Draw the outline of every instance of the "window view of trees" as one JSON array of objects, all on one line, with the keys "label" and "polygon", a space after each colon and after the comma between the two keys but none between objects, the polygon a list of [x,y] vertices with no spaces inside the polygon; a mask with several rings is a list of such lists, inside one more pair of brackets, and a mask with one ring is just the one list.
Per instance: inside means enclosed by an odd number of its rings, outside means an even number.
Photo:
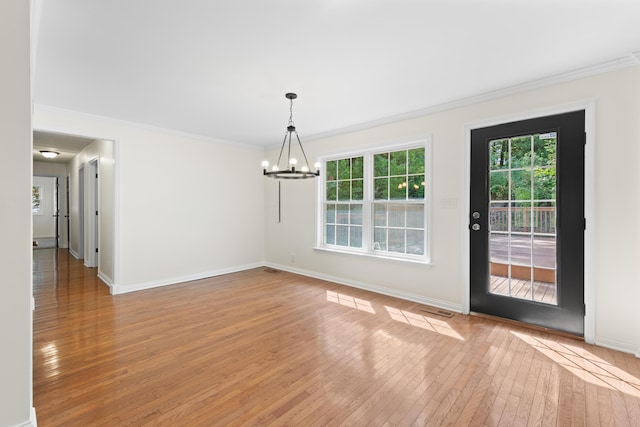
[{"label": "window view of trees", "polygon": [[[425,213],[424,204],[426,184],[425,146],[414,148],[381,152],[371,152],[364,155],[325,161],[324,244],[375,252],[383,252],[414,256],[425,256]],[[372,177],[371,181],[365,182],[365,177]],[[365,211],[368,218],[364,219]]]}]

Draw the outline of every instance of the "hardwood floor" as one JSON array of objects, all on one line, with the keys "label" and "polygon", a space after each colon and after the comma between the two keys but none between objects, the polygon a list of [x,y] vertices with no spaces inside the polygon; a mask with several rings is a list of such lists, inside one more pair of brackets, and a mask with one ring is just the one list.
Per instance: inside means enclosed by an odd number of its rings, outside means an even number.
[{"label": "hardwood floor", "polygon": [[96,269],[86,269],[63,250],[34,250],[34,402],[39,426],[87,426],[156,425],[163,426],[282,425],[298,426],[521,425],[640,425],[640,359],[578,341],[482,318],[455,314],[451,318],[430,313],[425,306],[315,279],[264,268],[113,297],[96,277]]}]

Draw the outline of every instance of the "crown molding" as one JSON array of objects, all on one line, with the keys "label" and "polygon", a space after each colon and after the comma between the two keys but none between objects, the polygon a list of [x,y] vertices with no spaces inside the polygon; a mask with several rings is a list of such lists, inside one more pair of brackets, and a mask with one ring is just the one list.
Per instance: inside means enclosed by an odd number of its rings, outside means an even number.
[{"label": "crown molding", "polygon": [[82,112],[41,104],[34,104],[34,113],[49,113],[58,115],[72,119],[77,119],[94,120],[113,125],[132,128],[169,135],[212,143],[220,144],[257,151],[263,151],[263,147],[245,143],[214,138],[186,132],[135,122]]},{"label": "crown molding", "polygon": [[640,64],[640,50],[625,57],[551,76],[515,85],[433,106],[401,114],[338,129],[306,136],[304,141],[312,141],[345,134],[416,118],[500,98],[575,80],[622,69]]}]

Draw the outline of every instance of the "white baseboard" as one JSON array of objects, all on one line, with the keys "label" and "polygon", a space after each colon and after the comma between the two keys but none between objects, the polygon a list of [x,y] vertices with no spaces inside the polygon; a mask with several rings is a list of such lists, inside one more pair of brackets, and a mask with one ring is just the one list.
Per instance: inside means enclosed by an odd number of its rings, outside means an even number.
[{"label": "white baseboard", "polygon": [[108,276],[101,271],[99,269],[97,276],[97,277],[107,285],[110,287],[113,285],[113,279]]},{"label": "white baseboard", "polygon": [[462,313],[462,305],[436,299],[424,297],[425,296],[400,291],[393,289],[378,286],[363,282],[347,280],[339,277],[322,274],[317,272],[293,268],[292,267],[273,263],[265,263],[265,266],[280,270],[286,271],[339,284],[369,291],[397,298],[459,313]]},{"label": "white baseboard", "polygon": [[69,252],[75,259],[79,260],[81,259],[78,253],[76,252],[71,248],[69,248]]},{"label": "white baseboard", "polygon": [[635,344],[596,336],[595,341],[595,345],[618,351],[634,355],[640,359],[640,351]]},{"label": "white baseboard", "polygon": [[109,284],[111,290],[111,294],[115,295],[159,287],[168,286],[191,281],[243,271],[255,268],[263,267],[265,263],[252,263],[233,267],[190,275],[170,278],[154,281],[145,282],[136,284],[128,285]]},{"label": "white baseboard", "polygon": [[32,407],[30,413],[30,419],[27,421],[23,423],[19,424],[13,427],[37,427],[36,411],[34,407]]}]

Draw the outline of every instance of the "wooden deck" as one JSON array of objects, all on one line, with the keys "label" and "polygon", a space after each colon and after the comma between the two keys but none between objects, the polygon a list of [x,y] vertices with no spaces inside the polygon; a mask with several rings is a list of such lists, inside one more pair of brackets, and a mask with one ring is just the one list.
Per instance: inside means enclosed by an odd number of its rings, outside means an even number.
[{"label": "wooden deck", "polygon": [[[554,238],[546,237],[535,237],[533,240],[533,254],[531,248],[531,238],[527,236],[511,234],[511,263],[526,266],[532,266],[531,258],[533,258],[533,266],[551,269],[556,268],[556,243]],[[492,262],[506,264],[510,261],[508,252],[509,244],[507,235],[497,234],[492,234],[490,238],[490,258]]]},{"label": "wooden deck", "polygon": [[62,249],[34,250],[33,397],[39,426],[393,426],[574,426],[593,425],[638,426],[640,422],[640,358],[569,338],[478,317],[461,315],[441,316],[423,305],[299,275],[263,268],[116,296],[96,276],[96,269],[88,269]]},{"label": "wooden deck", "polygon": [[[490,292],[496,294],[508,296],[556,305],[557,303],[557,288],[555,283],[550,283],[534,281],[532,285],[530,280],[511,278],[511,283],[509,284],[509,278],[502,276],[491,275]],[[509,285],[512,287],[509,290]]]}]

